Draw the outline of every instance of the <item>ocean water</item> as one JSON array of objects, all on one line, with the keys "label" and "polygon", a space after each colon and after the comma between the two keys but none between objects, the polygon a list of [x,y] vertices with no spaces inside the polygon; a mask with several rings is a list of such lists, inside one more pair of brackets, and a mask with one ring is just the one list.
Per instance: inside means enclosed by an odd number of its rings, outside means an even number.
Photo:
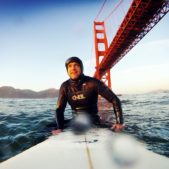
[{"label": "ocean water", "polygon": [[[56,128],[55,119],[55,105],[57,98],[53,99],[0,99],[0,162],[6,160],[27,149],[41,142],[51,135],[51,131]],[[124,114],[124,119],[126,127],[123,132],[132,135],[145,144],[149,150],[153,151],[164,156],[169,157],[169,91],[167,92],[157,92],[144,94],[126,95],[119,96],[120,100],[121,100]],[[100,111],[101,115],[105,120],[110,121],[114,120],[114,114],[112,114],[112,107],[103,100],[100,104]],[[71,111],[69,107],[66,110],[66,118],[71,118]]]}]

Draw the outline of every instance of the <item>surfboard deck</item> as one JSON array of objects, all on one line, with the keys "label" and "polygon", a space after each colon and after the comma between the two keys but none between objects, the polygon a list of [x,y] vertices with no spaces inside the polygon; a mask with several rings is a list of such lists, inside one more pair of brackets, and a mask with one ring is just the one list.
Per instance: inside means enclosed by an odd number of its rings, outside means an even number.
[{"label": "surfboard deck", "polygon": [[[0,164],[0,169],[117,169],[121,167],[113,160],[111,149],[109,145],[113,140],[115,136],[112,132],[106,129],[97,129],[93,129],[85,134],[81,135],[75,135],[70,131],[63,132],[58,135],[54,136],[50,136],[47,140],[31,148]],[[165,169],[169,168],[169,158],[159,155],[147,150],[140,145],[140,157],[134,165],[129,166],[125,166],[125,168],[136,169]]]}]

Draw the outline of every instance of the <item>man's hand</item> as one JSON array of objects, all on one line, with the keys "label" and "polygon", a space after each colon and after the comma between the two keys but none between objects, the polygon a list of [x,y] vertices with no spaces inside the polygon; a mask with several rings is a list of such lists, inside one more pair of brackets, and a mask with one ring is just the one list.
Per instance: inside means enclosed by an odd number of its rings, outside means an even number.
[{"label": "man's hand", "polygon": [[111,127],[111,131],[112,130],[116,132],[121,132],[124,127],[125,127],[124,124],[115,124]]},{"label": "man's hand", "polygon": [[54,130],[52,131],[52,135],[57,135],[61,133],[63,131],[60,129],[56,129],[58,130]]}]

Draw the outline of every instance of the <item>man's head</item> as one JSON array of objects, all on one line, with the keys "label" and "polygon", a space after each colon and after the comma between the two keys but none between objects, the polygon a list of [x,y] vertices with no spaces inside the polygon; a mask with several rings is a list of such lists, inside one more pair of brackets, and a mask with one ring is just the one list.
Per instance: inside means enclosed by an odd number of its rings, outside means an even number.
[{"label": "man's head", "polygon": [[81,60],[77,57],[70,57],[70,59],[69,57],[65,63],[66,68],[69,76],[72,80],[74,80],[78,79],[81,74],[83,74],[83,64]]}]

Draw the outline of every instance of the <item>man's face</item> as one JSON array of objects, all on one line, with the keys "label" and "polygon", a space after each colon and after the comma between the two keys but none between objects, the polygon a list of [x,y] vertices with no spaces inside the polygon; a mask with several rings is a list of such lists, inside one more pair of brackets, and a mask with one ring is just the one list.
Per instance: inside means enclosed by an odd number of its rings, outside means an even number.
[{"label": "man's face", "polygon": [[70,64],[69,62],[67,69],[69,77],[74,80],[78,78],[80,76],[81,72],[81,68],[79,64],[75,62],[71,62]]}]

